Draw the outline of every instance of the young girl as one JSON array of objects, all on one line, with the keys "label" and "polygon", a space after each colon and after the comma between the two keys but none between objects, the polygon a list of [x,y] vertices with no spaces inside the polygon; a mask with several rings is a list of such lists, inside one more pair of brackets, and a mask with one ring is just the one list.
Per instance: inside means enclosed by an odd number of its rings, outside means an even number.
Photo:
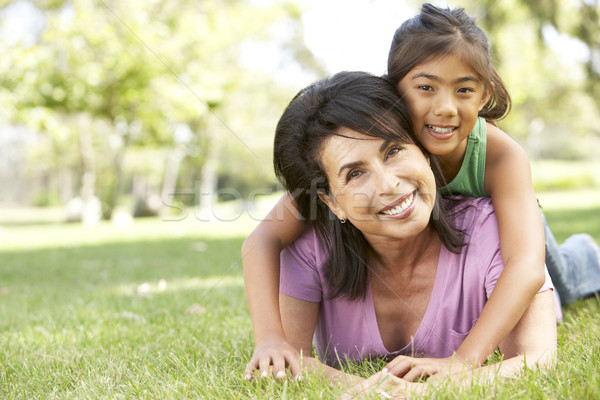
[{"label": "young girl", "polygon": [[[520,146],[492,123],[506,115],[510,108],[510,98],[504,85],[491,63],[490,50],[486,35],[462,9],[448,10],[424,4],[420,14],[404,23],[395,33],[388,59],[388,74],[409,106],[416,139],[431,153],[439,156],[447,181],[446,192],[478,197],[491,196],[498,221],[504,271],[482,313],[454,356],[444,359],[417,359],[399,356],[387,367],[395,374],[411,380],[422,375],[446,374],[464,367],[481,365],[500,342],[513,328],[544,281],[544,234],[541,217],[531,180],[528,157]],[[292,375],[298,378],[300,371],[299,354],[286,341],[281,322],[278,303],[279,253],[301,234],[304,227],[290,194],[286,194],[243,244],[242,251],[247,297],[254,327],[256,349],[245,371],[249,380],[257,368],[265,378],[270,367],[277,378],[284,378],[286,365],[290,367]]]}]

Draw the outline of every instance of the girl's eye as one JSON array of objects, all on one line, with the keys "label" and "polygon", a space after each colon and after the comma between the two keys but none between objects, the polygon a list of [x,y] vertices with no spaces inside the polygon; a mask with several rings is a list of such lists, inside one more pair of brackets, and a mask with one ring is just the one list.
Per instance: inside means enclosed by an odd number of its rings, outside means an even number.
[{"label": "girl's eye", "polygon": [[473,89],[469,88],[461,88],[457,91],[460,93],[473,93],[474,91]]},{"label": "girl's eye", "polygon": [[427,85],[420,85],[419,84],[418,89],[426,91],[433,91],[433,88],[431,86]]},{"label": "girl's eye", "polygon": [[347,176],[346,181],[349,182],[349,181],[358,177],[361,175],[361,171],[357,170],[353,170],[349,172]]}]

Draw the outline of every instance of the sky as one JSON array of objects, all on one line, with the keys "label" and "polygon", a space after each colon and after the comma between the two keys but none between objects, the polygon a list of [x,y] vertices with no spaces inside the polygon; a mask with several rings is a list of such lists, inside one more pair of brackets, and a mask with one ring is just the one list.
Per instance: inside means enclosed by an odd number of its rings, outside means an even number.
[{"label": "sky", "polygon": [[302,18],[305,28],[305,43],[332,73],[346,69],[367,71],[377,74],[385,73],[388,52],[392,37],[395,31],[403,21],[415,15],[417,11],[417,7],[408,5],[406,1],[390,0],[359,0],[329,1],[305,0],[306,10]]},{"label": "sky", "polygon": [[[304,10],[302,17],[305,44],[330,74],[344,70],[361,70],[380,75],[386,72],[387,55],[393,34],[399,25],[407,19],[417,14],[419,7],[419,1],[403,0],[293,0]],[[281,53],[278,47],[267,43],[249,43],[242,45],[241,56],[241,63],[250,68],[266,72],[280,82],[299,87],[305,86],[319,77],[302,70],[300,66]],[[28,0],[18,0],[9,7],[11,18],[5,19],[0,31],[3,35],[9,35],[15,43],[32,44],[43,25],[43,17]],[[561,35],[552,28],[547,27],[544,31],[544,36],[558,54],[570,54],[562,59],[566,62],[580,62],[589,57],[589,52],[583,44],[565,35]],[[283,37],[290,32],[285,32],[286,25],[275,27],[274,37]],[[454,7],[448,0],[433,0],[432,3],[439,6]],[[257,5],[268,5],[278,0],[250,0]]]},{"label": "sky", "polygon": [[[398,0],[294,0],[304,11],[302,16],[305,43],[314,55],[326,68],[330,74],[344,70],[361,70],[380,75],[386,72],[387,55],[394,32],[402,22],[418,14],[420,2],[416,1]],[[318,78],[301,70],[297,64],[284,59],[277,48],[263,44],[254,44],[244,48],[241,59],[243,64],[255,69],[266,71],[278,81],[302,87]],[[553,28],[547,27],[544,31],[544,38],[558,54],[569,54],[561,59],[568,63],[582,62],[589,56],[589,52],[583,44],[565,34],[560,34]],[[446,0],[429,1],[438,6],[454,8],[454,4]],[[268,3],[274,0],[252,0],[256,3]]]},{"label": "sky", "polygon": [[[418,9],[415,2],[395,0],[295,0],[304,10],[302,17],[305,44],[330,74],[344,70],[361,70],[380,75],[386,72],[387,55],[393,34],[400,24],[417,13]],[[241,58],[243,64],[255,69],[266,71],[278,81],[298,86],[305,86],[317,78],[301,70],[298,65],[285,59],[278,49],[268,44],[251,43],[244,47]],[[257,3],[268,3],[270,0],[253,0]],[[277,32],[276,36],[285,34],[285,32]]]}]

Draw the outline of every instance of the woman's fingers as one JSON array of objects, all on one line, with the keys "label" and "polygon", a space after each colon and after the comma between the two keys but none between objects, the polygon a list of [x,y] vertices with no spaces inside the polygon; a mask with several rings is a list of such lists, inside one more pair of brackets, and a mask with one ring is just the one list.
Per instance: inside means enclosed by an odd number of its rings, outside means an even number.
[{"label": "woman's fingers", "polygon": [[398,356],[387,365],[384,370],[394,375],[407,381],[413,381],[413,380],[434,375],[439,371],[440,364],[442,364],[446,361],[443,359],[420,359],[403,356]]},{"label": "woman's fingers", "polygon": [[430,376],[436,373],[434,371],[419,365],[415,366],[403,376],[401,378],[407,381],[412,381],[421,378]]},{"label": "woman's fingers", "polygon": [[413,368],[413,363],[415,359],[411,357],[399,356],[386,365],[383,371],[387,372],[397,377],[401,378],[408,372]]},{"label": "woman's fingers", "polygon": [[288,353],[287,354],[267,355],[263,355],[262,357],[254,356],[246,366],[244,374],[244,378],[247,380],[251,380],[255,377],[267,378],[272,376],[278,379],[284,379],[286,375],[288,366],[292,377],[297,379],[300,377],[301,369],[299,358],[295,353]]}]

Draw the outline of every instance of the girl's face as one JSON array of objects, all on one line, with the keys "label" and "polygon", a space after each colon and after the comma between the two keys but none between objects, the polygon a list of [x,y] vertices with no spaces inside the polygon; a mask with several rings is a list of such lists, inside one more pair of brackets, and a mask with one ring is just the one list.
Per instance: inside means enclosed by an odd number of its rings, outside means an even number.
[{"label": "girl's face", "polygon": [[347,137],[332,136],[324,142],[321,152],[321,162],[327,176],[331,195],[320,194],[321,198],[340,219],[346,219],[362,232],[366,238],[410,238],[423,231],[428,224],[435,200],[436,189],[434,177],[428,160],[416,145],[396,143],[364,135],[346,128],[340,128],[338,133]]},{"label": "girl's face", "polygon": [[484,84],[471,67],[454,54],[450,54],[442,57],[436,57],[413,68],[399,83],[399,90],[408,104],[416,136],[419,141],[430,153],[442,156],[449,155],[462,155],[466,147],[466,139],[475,125],[479,112],[485,105],[489,99],[491,92],[485,90]]}]

